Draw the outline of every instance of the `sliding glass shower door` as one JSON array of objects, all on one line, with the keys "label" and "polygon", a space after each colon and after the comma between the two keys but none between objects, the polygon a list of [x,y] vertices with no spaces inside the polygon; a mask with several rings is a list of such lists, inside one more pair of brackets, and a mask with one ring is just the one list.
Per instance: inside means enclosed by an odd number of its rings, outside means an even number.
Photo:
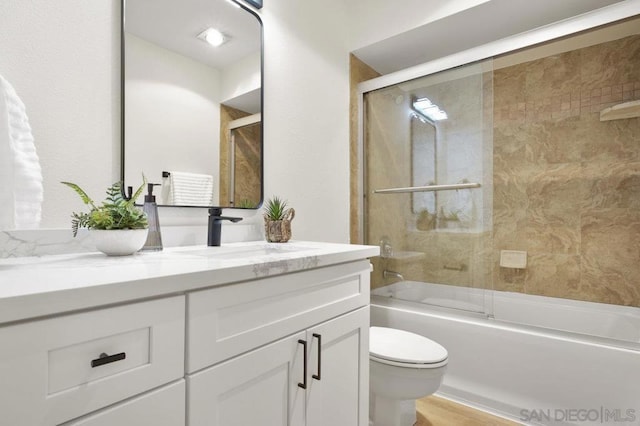
[{"label": "sliding glass shower door", "polygon": [[364,237],[367,244],[380,244],[381,256],[374,260],[373,293],[444,307],[484,313],[490,312],[491,306],[485,299],[485,289],[492,289],[491,210],[492,206],[492,74],[490,61],[465,66],[368,92],[364,98]]}]

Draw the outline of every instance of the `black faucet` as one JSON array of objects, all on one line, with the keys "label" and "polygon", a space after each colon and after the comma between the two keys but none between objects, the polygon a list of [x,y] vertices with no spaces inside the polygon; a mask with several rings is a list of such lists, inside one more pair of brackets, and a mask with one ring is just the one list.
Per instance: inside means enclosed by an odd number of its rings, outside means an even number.
[{"label": "black faucet", "polygon": [[228,220],[232,222],[238,222],[243,219],[239,217],[232,217],[222,216],[222,208],[209,208],[208,227],[208,237],[207,246],[220,246],[221,236],[221,224],[223,220]]}]

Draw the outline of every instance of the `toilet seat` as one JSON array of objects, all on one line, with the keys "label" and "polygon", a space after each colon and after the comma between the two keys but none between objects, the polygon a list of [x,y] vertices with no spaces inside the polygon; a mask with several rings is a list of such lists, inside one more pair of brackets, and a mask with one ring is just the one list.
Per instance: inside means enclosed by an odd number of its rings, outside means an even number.
[{"label": "toilet seat", "polygon": [[437,368],[446,365],[448,360],[448,352],[443,346],[423,336],[413,333],[407,331],[383,327],[370,327],[370,360],[390,365],[409,368]]}]

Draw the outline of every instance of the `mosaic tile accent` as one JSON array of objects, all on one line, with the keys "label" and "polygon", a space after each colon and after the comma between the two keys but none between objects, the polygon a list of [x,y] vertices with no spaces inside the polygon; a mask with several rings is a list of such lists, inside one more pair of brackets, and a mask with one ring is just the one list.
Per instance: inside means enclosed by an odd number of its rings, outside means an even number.
[{"label": "mosaic tile accent", "polygon": [[518,124],[557,120],[580,116],[582,114],[599,113],[606,108],[622,102],[640,99],[640,81],[593,89],[579,90],[570,93],[544,98],[504,104],[495,108],[494,113],[495,122],[499,125],[506,122]]}]

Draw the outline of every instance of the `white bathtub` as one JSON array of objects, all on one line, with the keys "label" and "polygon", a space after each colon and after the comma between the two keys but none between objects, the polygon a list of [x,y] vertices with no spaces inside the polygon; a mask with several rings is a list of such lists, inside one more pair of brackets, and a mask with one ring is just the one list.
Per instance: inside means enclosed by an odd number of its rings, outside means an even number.
[{"label": "white bathtub", "polygon": [[[402,282],[372,291],[371,325],[394,327],[425,335],[446,347],[450,354],[449,366],[439,394],[530,424],[582,424],[640,425],[640,308],[625,307],[544,297],[414,282]],[[485,312],[493,316],[430,306],[424,302]]]}]

